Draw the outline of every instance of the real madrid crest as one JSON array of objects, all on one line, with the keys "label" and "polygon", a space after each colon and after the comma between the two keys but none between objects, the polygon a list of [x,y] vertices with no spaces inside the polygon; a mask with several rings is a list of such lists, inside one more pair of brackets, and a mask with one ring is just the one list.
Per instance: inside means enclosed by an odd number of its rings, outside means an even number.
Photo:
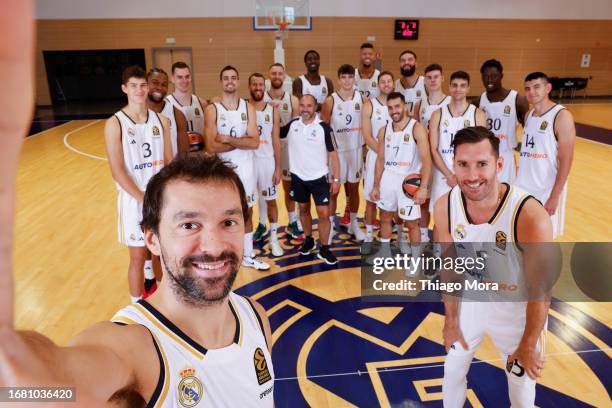
[{"label": "real madrid crest", "polygon": [[285,103],[284,102],[283,107],[282,109],[286,111],[287,109],[288,111],[288,105],[289,104]]},{"label": "real madrid crest", "polygon": [[128,128],[127,132],[129,136],[132,136],[132,138],[135,134],[135,130],[132,128]]},{"label": "real madrid crest", "polygon": [[200,110],[196,107],[194,111],[194,112],[196,116],[200,116]]},{"label": "real madrid crest", "polygon": [[547,121],[543,121],[540,126],[540,130],[546,130],[547,126],[548,126],[548,122]]},{"label": "real madrid crest", "polygon": [[466,128],[470,126],[470,122],[467,118],[465,121],[464,119],[464,128]]},{"label": "real madrid crest", "polygon": [[504,114],[510,114],[511,110],[511,109],[509,105],[506,105],[504,108]]},{"label": "real madrid crest", "polygon": [[325,94],[327,94],[327,88],[325,87],[322,88],[322,93]]},{"label": "real madrid crest", "polygon": [[358,111],[360,110],[360,105],[361,104],[357,103],[355,105],[355,110]]},{"label": "real madrid crest", "polygon": [[447,119],[446,118],[443,124],[446,128],[447,127],[449,126],[449,123]]},{"label": "real madrid crest", "polygon": [[407,133],[405,133],[403,138],[404,142],[408,142],[410,138],[410,135]]},{"label": "real madrid crest", "polygon": [[265,121],[268,122],[270,121],[270,117],[269,114],[266,114],[265,117]]},{"label": "real madrid crest", "polygon": [[457,240],[462,240],[466,238],[466,230],[464,225],[460,224],[458,224],[455,229],[454,232],[454,238]]},{"label": "real madrid crest", "polygon": [[241,119],[242,121],[246,121],[247,120],[247,116],[246,113],[242,113],[241,115]]},{"label": "real madrid crest", "polygon": [[153,126],[152,129],[153,136],[160,136],[160,132],[158,127],[157,126]]},{"label": "real madrid crest", "polygon": [[220,120],[225,121],[225,119],[226,119],[224,114],[222,112],[220,115]]},{"label": "real madrid crest", "polygon": [[498,249],[504,250],[506,249],[507,237],[506,233],[502,231],[497,231],[496,234],[496,245]]},{"label": "real madrid crest", "polygon": [[378,87],[377,86],[377,82],[376,81],[372,81],[371,87],[374,88]]},{"label": "real madrid crest", "polygon": [[419,97],[421,96],[421,90],[417,90],[416,92],[416,96]]},{"label": "real madrid crest", "polygon": [[196,376],[196,370],[191,367],[186,367],[180,371],[179,375],[181,379],[178,385],[178,396],[181,406],[188,408],[190,407],[194,407],[202,400],[203,394],[203,387],[201,381]]}]

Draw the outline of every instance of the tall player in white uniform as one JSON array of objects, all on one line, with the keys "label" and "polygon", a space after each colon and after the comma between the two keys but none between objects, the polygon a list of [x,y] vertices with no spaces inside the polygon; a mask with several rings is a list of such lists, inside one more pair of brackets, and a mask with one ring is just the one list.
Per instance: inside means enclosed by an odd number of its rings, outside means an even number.
[{"label": "tall player in white uniform", "polygon": [[387,97],[393,91],[394,83],[393,73],[384,70],[379,76],[378,87],[378,96],[370,98],[364,104],[362,111],[362,135],[367,148],[364,170],[364,194],[366,201],[365,219],[366,231],[366,237],[362,246],[363,253],[369,253],[371,249],[371,244],[373,241],[373,230],[376,217],[376,202],[370,198],[370,194],[374,185],[376,161],[378,149],[378,134],[381,128],[385,127],[390,120],[387,104]]},{"label": "tall player in white uniform", "polygon": [[220,80],[222,88],[222,94],[215,103],[210,104],[206,110],[206,149],[209,153],[216,154],[222,159],[231,164],[243,183],[249,208],[244,239],[244,245],[243,266],[261,270],[267,270],[271,267],[266,263],[256,258],[253,249],[253,241],[252,208],[255,204],[256,190],[256,184],[253,151],[259,147],[259,135],[257,131],[256,114],[254,106],[238,96],[239,76],[237,69],[231,66],[225,66],[220,72]]},{"label": "tall player in white uniform", "polygon": [[168,91],[168,75],[164,70],[157,68],[153,68],[147,74],[148,89],[149,87],[147,104],[148,108],[166,117],[170,120],[171,128],[171,134],[172,154],[175,158],[179,153],[186,154],[189,152],[189,140],[187,134],[187,122],[185,117],[181,110],[174,106],[165,99]]},{"label": "tall player in white uniform", "polygon": [[[443,70],[440,65],[435,63],[427,66],[424,71],[425,85],[426,94],[417,104],[415,108],[415,117],[425,128],[429,133],[429,121],[433,112],[448,104],[451,100],[450,96],[445,95],[442,89],[442,84],[444,81]],[[428,242],[429,240],[430,206],[429,197],[421,206],[421,217],[420,221],[421,235],[421,242]],[[431,185],[428,191],[431,194]]]},{"label": "tall player in white uniform", "polygon": [[[529,276],[532,272],[524,260],[538,258],[541,247],[524,243],[544,243],[552,241],[552,226],[542,205],[522,189],[498,182],[498,175],[503,165],[499,155],[499,139],[484,127],[478,127],[459,130],[453,142],[454,152],[454,171],[458,184],[436,202],[434,215],[435,221],[434,236],[439,243],[461,242],[463,246],[485,242],[498,243],[487,260],[487,265],[495,257],[503,257],[506,264],[523,265],[524,282],[530,280]],[[445,318],[443,333],[444,344],[447,352],[442,390],[444,408],[463,407],[466,399],[466,376],[474,355],[485,335],[489,335],[507,363],[506,369],[511,407],[534,407],[536,379],[541,375],[544,364],[544,338],[549,303],[549,293],[526,297],[521,301],[492,302],[460,301],[454,296],[444,296]],[[500,292],[490,292],[486,296],[498,297]],[[523,243],[520,251],[515,249],[514,243]],[[449,270],[451,276],[457,274]],[[544,272],[538,269],[535,274]]]},{"label": "tall player in white uniform", "polygon": [[424,80],[423,76],[419,76],[416,70],[417,66],[417,56],[412,50],[404,50],[399,57],[401,77],[396,80],[395,91],[403,94],[408,108],[409,115],[414,117],[416,104],[424,97],[425,93]]},{"label": "tall player in white uniform", "polygon": [[140,226],[144,193],[149,179],[171,160],[172,156],[170,137],[170,124],[168,119],[147,108],[148,86],[145,72],[139,67],[134,66],[124,69],[122,91],[127,94],[128,104],[106,121],[104,130],[107,154],[112,175],[117,184],[118,194],[118,238],[120,243],[128,246],[130,257],[128,272],[129,289],[132,302],[138,301],[142,295],[144,278],[143,273],[148,252],[145,246],[144,234]]},{"label": "tall player in white uniform", "polygon": [[429,135],[434,168],[430,204],[430,211],[433,211],[433,207],[438,198],[447,192],[458,183],[453,172],[453,153],[452,142],[455,134],[461,129],[474,126],[486,126],[486,115],[467,100],[470,79],[468,74],[463,71],[457,71],[451,74],[449,88],[451,99],[448,105],[441,107],[432,114],[429,124]]},{"label": "tall player in white uniform", "polygon": [[304,61],[307,73],[300,76],[294,80],[292,85],[293,89],[293,95],[299,98],[306,93],[312,95],[316,98],[319,111],[327,96],[332,94],[334,90],[332,81],[324,76],[319,74],[320,64],[320,54],[315,50],[308,50],[304,56]]},{"label": "tall player in white uniform", "polygon": [[[241,241],[248,209],[244,192],[235,173],[217,158],[199,156],[179,157],[151,179],[144,197],[143,220],[147,247],[162,259],[164,277],[158,290],[147,300],[125,307],[109,321],[96,324],[72,339],[69,346],[61,347],[37,332],[18,332],[2,324],[0,384],[75,387],[77,402],[70,405],[93,407],[108,406],[135,407],[273,407],[274,373],[270,352],[271,332],[265,310],[258,304],[231,291],[242,255]],[[6,312],[3,308],[0,314],[4,323]]]},{"label": "tall player in white uniform", "polygon": [[[355,89],[355,68],[347,63],[338,68],[338,81],[341,89],[327,97],[321,111],[321,119],[330,124],[335,136],[340,165],[340,171],[339,175],[340,181],[344,186],[350,208],[350,224],[348,230],[358,241],[362,241],[366,238],[357,222],[357,214],[360,202],[359,195],[359,184],[363,171],[363,159],[362,150],[363,140],[361,134],[361,113],[364,102],[368,99]],[[329,243],[331,244],[334,233],[334,220],[337,203],[337,194],[333,194],[330,198],[330,217],[331,225]]]},{"label": "tall player in white uniform", "polygon": [[[279,108],[280,112],[280,126],[285,126],[290,122],[292,118],[299,116],[299,101],[297,97],[288,93],[283,89],[283,85],[286,75],[285,69],[283,65],[279,63],[275,63],[270,66],[268,74],[270,83],[270,88],[264,95],[264,100]],[[286,228],[286,233],[295,239],[299,239],[303,238],[303,232],[299,226],[299,207],[289,194],[291,187],[291,177],[289,168],[289,156],[287,143],[287,139],[281,139],[281,163],[282,183],[284,192],[285,206],[288,213],[289,222]]]},{"label": "tall player in white uniform", "polygon": [[572,114],[561,105],[557,104],[550,100],[549,95],[552,87],[546,74],[539,72],[535,72],[528,75],[525,80],[525,91],[527,99],[533,108],[526,116],[522,140],[518,173],[516,184],[529,192],[543,204],[545,209],[552,218],[554,238],[563,235],[567,189],[567,180],[572,164],[576,134],[575,125]]},{"label": "tall player in white uniform", "polygon": [[374,46],[370,43],[363,43],[360,47],[360,62],[359,67],[355,69],[355,86],[365,97],[372,98],[378,96],[378,82],[380,71],[374,67],[375,53]]},{"label": "tall player in white uniform", "polygon": [[203,138],[204,132],[204,113],[208,103],[192,93],[192,81],[191,68],[185,63],[180,61],[173,64],[171,73],[174,86],[174,92],[166,98],[174,106],[181,110],[185,116],[187,121],[190,151],[195,152],[204,150],[204,142]]},{"label": "tall player in white uniform", "polygon": [[[376,162],[375,179],[370,196],[371,201],[377,201],[377,205],[381,210],[380,249],[376,256],[385,257],[391,256],[390,242],[392,231],[392,221],[397,212],[408,229],[413,257],[420,257],[420,230],[419,226],[420,210],[420,205],[426,200],[431,170],[431,157],[426,130],[414,119],[409,116],[408,107],[401,93],[393,92],[387,98],[388,109],[391,120],[378,133],[378,153]],[[402,186],[405,177],[411,174],[421,174],[421,186],[412,199],[406,196]]]},{"label": "tall player in white uniform", "polygon": [[514,153],[514,149],[517,145],[517,129],[518,122],[524,125],[524,119],[529,107],[526,97],[518,95],[518,91],[505,89],[502,85],[503,67],[499,61],[492,59],[484,62],[480,69],[482,80],[486,90],[481,96],[476,106],[483,110],[487,117],[487,126],[489,130],[493,131],[500,140],[500,154],[503,159],[503,167],[499,177],[500,181],[512,184],[516,176],[516,167]]},{"label": "tall player in white uniform", "polygon": [[271,251],[274,256],[283,256],[283,251],[277,238],[278,220],[278,210],[276,200],[278,193],[278,187],[281,177],[280,158],[281,154],[280,139],[280,112],[278,107],[264,101],[265,85],[265,77],[259,73],[254,73],[249,78],[250,102],[256,110],[256,119],[259,136],[259,147],[254,152],[254,159],[258,197],[267,203],[265,211],[260,205],[260,212],[267,213],[270,223],[270,243]]}]

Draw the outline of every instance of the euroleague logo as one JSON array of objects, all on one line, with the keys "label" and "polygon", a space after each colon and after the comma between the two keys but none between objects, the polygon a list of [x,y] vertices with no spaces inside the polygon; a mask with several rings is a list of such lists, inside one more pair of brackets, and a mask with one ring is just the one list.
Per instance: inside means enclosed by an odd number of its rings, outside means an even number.
[{"label": "euroleague logo", "polygon": [[[441,302],[404,302],[375,297],[361,298],[358,290],[348,291],[350,278],[359,287],[361,259],[357,245],[343,229],[335,236],[332,248],[340,261],[338,265],[329,266],[317,260],[315,255],[301,256],[295,252],[300,243],[281,233],[279,237],[287,255],[273,259],[279,271],[236,289],[240,295],[252,297],[263,305],[269,316],[273,334],[272,358],[275,378],[274,397],[277,406],[305,407],[320,405],[320,401],[328,401],[331,406],[416,406],[441,406],[445,351],[441,338],[444,310]],[[602,393],[611,386],[608,365],[600,346],[612,340],[612,329],[568,303],[552,302],[548,325],[549,339],[555,339],[547,351],[563,349],[579,352],[571,355],[547,356],[546,370],[553,372],[556,382],[543,378],[536,386],[536,406],[588,406],[582,400],[587,393],[570,389],[571,381],[558,381],[560,371],[563,378],[583,377],[597,384]],[[467,376],[468,398],[472,406],[510,406],[507,391],[506,361],[496,363],[475,358]],[[266,241],[258,245],[260,255],[268,255],[270,250]]]}]

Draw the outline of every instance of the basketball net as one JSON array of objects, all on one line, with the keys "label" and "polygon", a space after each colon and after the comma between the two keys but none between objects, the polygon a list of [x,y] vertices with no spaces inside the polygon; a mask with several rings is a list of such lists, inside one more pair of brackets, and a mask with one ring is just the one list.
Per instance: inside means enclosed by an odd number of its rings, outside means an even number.
[{"label": "basketball net", "polygon": [[[281,42],[281,49],[282,47],[282,40],[287,39],[288,37],[289,27],[292,23],[288,21],[278,21],[274,23],[277,26],[277,30],[275,36],[276,40],[280,40]],[[278,43],[277,41],[277,45],[278,47]]]}]

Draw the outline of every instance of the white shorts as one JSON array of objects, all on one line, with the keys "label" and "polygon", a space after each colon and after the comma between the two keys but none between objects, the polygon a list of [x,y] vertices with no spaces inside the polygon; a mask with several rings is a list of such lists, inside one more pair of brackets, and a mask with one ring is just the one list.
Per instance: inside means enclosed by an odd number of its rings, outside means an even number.
[{"label": "white shorts", "polygon": [[375,179],[375,167],[376,163],[377,155],[374,151],[368,149],[365,162],[364,175],[364,194],[366,201],[372,202],[370,199],[370,195]]},{"label": "white shorts", "polygon": [[498,176],[498,180],[501,182],[505,182],[509,184],[513,183],[516,177],[516,167],[515,160],[514,151],[507,151],[505,152],[500,152],[500,156],[503,157],[503,166]]},{"label": "white shorts", "polygon": [[420,205],[415,204],[413,200],[409,198],[404,194],[402,184],[405,176],[401,175],[385,170],[383,173],[380,184],[380,199],[377,204],[378,208],[390,212],[398,212],[400,218],[406,220],[415,220],[420,219],[421,215],[420,210]]},{"label": "white shorts", "polygon": [[281,173],[282,179],[287,181],[291,181],[291,177],[289,163],[289,159],[288,142],[286,138],[281,139]]},{"label": "white shorts", "polygon": [[[255,205],[256,201],[257,191],[257,182],[254,164],[254,159],[252,159],[247,161],[239,163],[234,169],[234,170],[238,175],[242,183],[245,191],[248,207],[251,208]],[[236,165],[235,162],[231,164]]]},{"label": "white shorts", "polygon": [[145,245],[144,234],[141,228],[140,223],[142,219],[142,204],[133,197],[123,190],[119,190],[117,203],[118,205],[118,239],[120,243],[132,247],[144,247]]},{"label": "white shorts", "polygon": [[[564,233],[565,216],[567,196],[567,183],[565,184],[559,199],[559,203],[555,214],[551,216],[551,221],[553,228],[553,239],[563,235]],[[550,196],[551,190],[543,191],[534,191],[527,186],[517,184],[517,186],[528,192],[539,201],[544,206]]]},{"label": "white shorts", "polygon": [[[340,173],[339,178],[341,184],[347,183],[357,183],[361,179],[363,163],[362,149],[360,146],[359,148],[345,151],[340,151],[338,152],[340,167]],[[331,175],[332,173],[331,163],[329,169]]]},{"label": "white shorts", "polygon": [[433,179],[432,183],[429,210],[433,214],[434,207],[437,200],[446,193],[450,191],[451,187],[447,184],[445,176],[439,170],[435,169],[433,171]]},{"label": "white shorts", "polygon": [[259,195],[263,197],[267,201],[276,199],[278,195],[277,186],[274,185],[273,180],[275,165],[274,157],[254,157],[257,185],[257,190]]}]

